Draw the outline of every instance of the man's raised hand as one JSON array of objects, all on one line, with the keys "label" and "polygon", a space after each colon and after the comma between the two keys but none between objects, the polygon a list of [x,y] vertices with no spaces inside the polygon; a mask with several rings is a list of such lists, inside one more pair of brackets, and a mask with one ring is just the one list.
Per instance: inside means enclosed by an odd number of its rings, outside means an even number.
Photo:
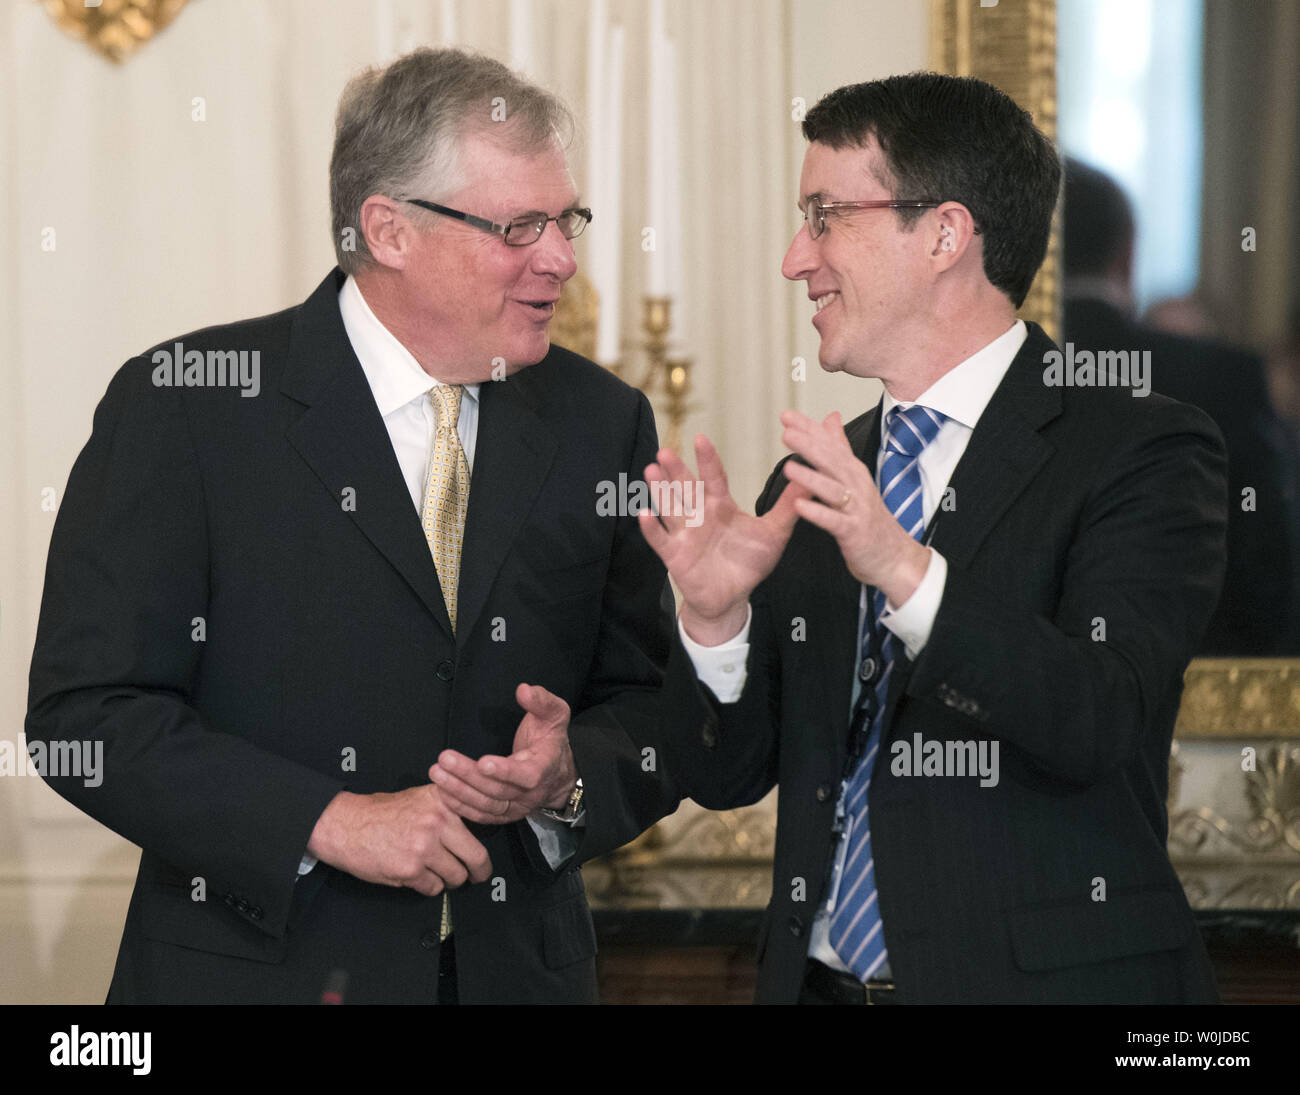
[{"label": "man's raised hand", "polygon": [[718,645],[739,634],[745,623],[748,599],[754,588],[774,569],[798,519],[794,499],[808,496],[806,488],[788,483],[774,507],[760,518],[742,511],[731,496],[723,464],[709,439],[701,434],[694,441],[703,492],[688,490],[689,468],[674,451],[662,448],[644,473],[654,496],[656,483],[676,484],[679,490],[656,492],[665,497],[694,498],[698,512],[689,515],[667,512],[657,515],[643,508],[638,515],[643,535],[664,563],[682,595],[681,621],[688,635],[704,645]]}]

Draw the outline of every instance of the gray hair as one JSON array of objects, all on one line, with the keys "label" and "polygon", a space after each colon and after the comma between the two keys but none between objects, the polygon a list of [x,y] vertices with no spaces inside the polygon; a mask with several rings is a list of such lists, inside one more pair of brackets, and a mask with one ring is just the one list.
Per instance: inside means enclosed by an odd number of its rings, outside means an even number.
[{"label": "gray hair", "polygon": [[[383,194],[397,200],[412,198],[439,201],[463,186],[458,152],[464,136],[492,128],[516,152],[542,151],[553,139],[567,147],[575,128],[572,113],[555,95],[523,79],[493,58],[460,50],[420,48],[382,68],[371,67],[350,80],[339,99],[330,169],[330,194],[333,241],[339,267],[351,275],[373,262],[360,227],[360,207],[370,195]],[[432,222],[434,215],[410,206],[412,219],[423,216]]]}]

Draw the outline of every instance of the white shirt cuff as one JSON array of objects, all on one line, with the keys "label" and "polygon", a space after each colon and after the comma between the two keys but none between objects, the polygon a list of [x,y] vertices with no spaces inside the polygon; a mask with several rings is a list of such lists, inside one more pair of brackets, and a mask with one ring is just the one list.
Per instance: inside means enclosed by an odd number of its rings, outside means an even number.
[{"label": "white shirt cuff", "polygon": [[577,840],[574,829],[585,824],[585,810],[571,822],[561,822],[541,814],[530,814],[526,818],[538,841],[539,848],[552,870],[558,870],[576,852]]},{"label": "white shirt cuff", "polygon": [[748,636],[752,620],[752,606],[747,605],[747,617],[744,625],[736,636],[719,646],[706,646],[693,641],[678,619],[678,630],[684,646],[695,668],[698,679],[712,691],[720,703],[734,703],[741,697],[747,677]]},{"label": "white shirt cuff", "polygon": [[929,548],[930,558],[925,575],[916,589],[903,605],[895,608],[887,601],[880,620],[893,634],[903,641],[909,659],[915,660],[928,641],[940,606],[946,584],[947,560],[933,548]]},{"label": "white shirt cuff", "polygon": [[319,861],[316,858],[308,854],[304,854],[301,859],[297,874],[299,878],[309,873]]}]

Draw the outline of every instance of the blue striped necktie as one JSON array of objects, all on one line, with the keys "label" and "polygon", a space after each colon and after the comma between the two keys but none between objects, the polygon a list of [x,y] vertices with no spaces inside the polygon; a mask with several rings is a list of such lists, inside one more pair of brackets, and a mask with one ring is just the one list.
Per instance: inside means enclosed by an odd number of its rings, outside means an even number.
[{"label": "blue striped necktie", "polygon": [[[878,904],[870,832],[867,791],[880,741],[892,667],[904,655],[903,642],[878,624],[885,607],[886,596],[876,589],[866,614],[859,646],[863,662],[870,656],[873,630],[881,630],[880,663],[875,682],[864,682],[854,713],[853,725],[855,738],[869,719],[869,730],[861,758],[846,787],[844,808],[851,822],[838,899],[830,923],[829,942],[846,966],[862,981],[868,981],[885,962],[887,955]],[[920,540],[925,524],[918,457],[937,434],[946,416],[917,404],[904,410],[896,406],[886,416],[885,451],[877,470],[877,483],[887,507],[912,538]]]}]

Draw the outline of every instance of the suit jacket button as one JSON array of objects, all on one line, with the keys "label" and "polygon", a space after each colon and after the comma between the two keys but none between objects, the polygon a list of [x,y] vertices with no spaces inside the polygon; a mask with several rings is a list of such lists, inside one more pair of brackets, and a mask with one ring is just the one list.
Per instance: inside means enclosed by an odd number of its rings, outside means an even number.
[{"label": "suit jacket button", "polygon": [[714,717],[710,716],[705,722],[702,728],[701,735],[701,741],[705,748],[712,749],[716,747],[717,743],[717,723]]},{"label": "suit jacket button", "polygon": [[454,664],[448,660],[443,660],[438,665],[436,669],[436,675],[439,680],[446,682],[451,681],[454,676]]},{"label": "suit jacket button", "polygon": [[804,926],[800,917],[796,916],[791,916],[788,922],[788,927],[790,934],[796,938],[802,937],[804,933]]},{"label": "suit jacket button", "polygon": [[245,900],[240,899],[237,903],[237,910],[242,914],[247,914],[250,909],[249,903]]},{"label": "suit jacket button", "polygon": [[438,935],[433,932],[426,932],[420,938],[419,943],[421,947],[426,950],[435,950],[438,946]]},{"label": "suit jacket button", "polygon": [[250,908],[249,913],[250,917],[254,920],[261,920],[264,914],[262,908],[255,906]]},{"label": "suit jacket button", "polygon": [[231,908],[235,908],[237,903],[234,894],[228,893],[223,896],[223,900],[226,905]]},{"label": "suit jacket button", "polygon": [[832,788],[827,784],[824,783],[819,785],[816,791],[816,798],[819,803],[825,803],[829,801],[832,795]]}]

